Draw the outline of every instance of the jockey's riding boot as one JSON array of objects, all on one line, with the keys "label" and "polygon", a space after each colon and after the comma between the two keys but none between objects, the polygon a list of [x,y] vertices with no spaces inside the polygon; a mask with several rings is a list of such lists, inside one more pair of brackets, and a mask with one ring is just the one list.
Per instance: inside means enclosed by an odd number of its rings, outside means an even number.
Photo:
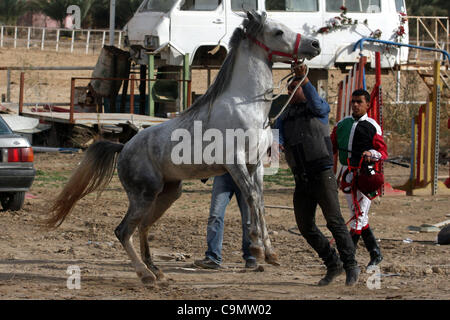
[{"label": "jockey's riding boot", "polygon": [[375,236],[369,226],[367,229],[363,230],[362,231],[361,235],[362,237],[367,250],[369,253],[371,258],[367,268],[378,265],[383,259],[380,249],[378,245]]},{"label": "jockey's riding boot", "polygon": [[327,267],[327,272],[324,278],[321,279],[318,283],[319,286],[325,286],[329,284],[338,276],[344,271],[342,262],[339,258],[334,250],[335,249],[332,249],[332,253],[325,263]]}]

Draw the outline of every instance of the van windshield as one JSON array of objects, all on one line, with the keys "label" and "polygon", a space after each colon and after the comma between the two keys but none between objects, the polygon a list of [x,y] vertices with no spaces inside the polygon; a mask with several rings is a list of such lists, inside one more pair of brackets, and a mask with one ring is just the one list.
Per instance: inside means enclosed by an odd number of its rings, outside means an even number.
[{"label": "van windshield", "polygon": [[267,11],[278,11],[301,12],[314,12],[318,11],[318,0],[281,0],[283,1],[277,0],[265,0],[265,6]]},{"label": "van windshield", "polygon": [[162,12],[166,13],[167,12],[172,8],[177,1],[178,0],[145,0],[145,2],[141,9],[141,12],[147,11]]},{"label": "van windshield", "polygon": [[348,12],[376,13],[381,12],[381,7],[380,0],[326,0],[326,11],[331,12],[337,12],[341,11],[342,6],[346,7]]}]

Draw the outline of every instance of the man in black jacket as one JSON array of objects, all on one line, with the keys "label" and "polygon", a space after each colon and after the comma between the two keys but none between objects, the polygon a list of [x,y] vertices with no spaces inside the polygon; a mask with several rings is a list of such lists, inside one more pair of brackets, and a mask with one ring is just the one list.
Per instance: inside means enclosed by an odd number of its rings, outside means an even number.
[{"label": "man in black jacket", "polygon": [[[330,283],[346,269],[346,285],[352,286],[357,283],[360,271],[355,258],[355,248],[340,211],[337,182],[332,170],[333,164],[333,154],[331,141],[329,133],[328,118],[330,108],[327,102],[321,99],[313,85],[306,78],[295,93],[289,106],[276,122],[275,128],[279,129],[280,144],[285,153],[286,159],[295,177],[294,208],[296,222],[301,233],[323,261],[327,268],[327,272],[324,278],[319,281],[318,285],[323,286]],[[336,242],[339,256],[315,224],[315,212],[318,204],[321,208],[329,228]],[[289,85],[288,91],[290,95],[300,80],[306,75],[306,66],[299,66],[294,69],[297,78]]]}]

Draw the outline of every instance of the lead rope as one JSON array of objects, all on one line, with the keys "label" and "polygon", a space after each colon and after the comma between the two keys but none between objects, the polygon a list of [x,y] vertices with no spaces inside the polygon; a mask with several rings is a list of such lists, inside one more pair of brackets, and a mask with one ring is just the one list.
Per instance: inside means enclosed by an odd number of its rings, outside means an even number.
[{"label": "lead rope", "polygon": [[[289,104],[293,97],[293,96],[298,89],[299,88],[306,78],[309,72],[309,68],[306,64],[306,72],[295,88],[292,92],[288,99],[277,115],[269,120],[268,124],[266,127],[269,125],[273,125],[275,122],[281,115]],[[280,93],[274,96],[268,98],[268,94],[273,94],[273,92],[275,88],[277,89],[281,87],[281,83],[287,78],[295,73],[292,70],[289,74],[280,80],[276,87],[267,90],[264,94],[264,98],[268,101],[272,101],[276,99],[281,96],[281,95],[284,91],[295,79],[296,78],[293,78],[289,81],[287,83]]]}]

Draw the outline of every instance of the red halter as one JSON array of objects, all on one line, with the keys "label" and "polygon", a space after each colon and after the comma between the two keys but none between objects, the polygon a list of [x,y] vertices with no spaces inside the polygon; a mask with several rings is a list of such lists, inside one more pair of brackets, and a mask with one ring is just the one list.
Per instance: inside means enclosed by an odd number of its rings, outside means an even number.
[{"label": "red halter", "polygon": [[263,43],[259,41],[251,36],[246,36],[256,44],[265,50],[269,53],[268,57],[270,62],[272,61],[272,56],[275,55],[288,57],[293,59],[293,60],[296,64],[298,60],[298,51],[300,43],[301,38],[301,34],[297,32],[296,40],[293,53],[292,54],[286,53],[279,51],[274,51],[272,50]]}]

